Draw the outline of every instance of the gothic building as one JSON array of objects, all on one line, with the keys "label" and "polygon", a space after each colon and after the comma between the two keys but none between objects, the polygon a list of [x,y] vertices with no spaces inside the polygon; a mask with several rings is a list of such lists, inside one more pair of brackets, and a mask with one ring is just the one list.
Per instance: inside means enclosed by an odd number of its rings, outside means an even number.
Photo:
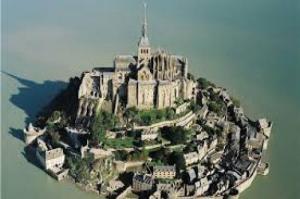
[{"label": "gothic building", "polygon": [[78,118],[82,118],[86,116],[91,116],[95,110],[95,103],[90,103],[90,99],[101,99],[111,101],[115,110],[118,108],[119,104],[125,104],[126,108],[135,106],[139,109],[149,109],[154,108],[161,109],[174,106],[176,98],[189,99],[194,97],[195,82],[187,78],[188,68],[188,62],[186,57],[169,54],[165,50],[159,49],[155,51],[151,47],[148,36],[146,12],[146,5],[144,20],[142,27],[142,33],[138,43],[137,55],[120,55],[115,57],[113,67],[109,68],[95,68],[93,71],[84,73],[78,96],[80,100],[78,114]]}]

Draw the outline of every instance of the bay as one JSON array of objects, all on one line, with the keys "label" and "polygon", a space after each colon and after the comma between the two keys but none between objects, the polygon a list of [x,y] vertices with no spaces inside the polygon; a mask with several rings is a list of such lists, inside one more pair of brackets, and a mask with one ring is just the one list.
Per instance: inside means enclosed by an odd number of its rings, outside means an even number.
[{"label": "bay", "polygon": [[[251,187],[242,194],[242,199],[290,199],[299,198],[300,158],[300,78],[300,2],[296,0],[253,0],[249,1],[229,0],[164,0],[148,0],[149,35],[152,48],[163,48],[172,53],[188,56],[190,71],[197,76],[205,77],[221,86],[228,88],[231,94],[239,98],[246,113],[254,119],[266,117],[275,123],[266,156],[271,165],[270,175],[263,177],[257,177]],[[82,1],[78,0],[50,1],[26,0],[2,0],[2,53],[1,92],[1,196],[5,199],[21,198],[26,199],[41,198],[45,199],[86,198],[98,198],[94,194],[86,193],[69,183],[58,183],[41,170],[26,160],[23,154],[24,144],[21,140],[22,129],[55,94],[65,87],[69,77],[79,75],[83,71],[99,66],[111,66],[114,56],[120,54],[135,54],[140,33],[143,13],[142,0],[98,0]]]}]

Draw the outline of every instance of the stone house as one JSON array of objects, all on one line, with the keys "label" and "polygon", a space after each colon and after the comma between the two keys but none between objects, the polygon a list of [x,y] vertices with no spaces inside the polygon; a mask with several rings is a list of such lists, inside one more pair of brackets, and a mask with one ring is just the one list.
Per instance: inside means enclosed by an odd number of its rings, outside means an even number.
[{"label": "stone house", "polygon": [[209,178],[205,177],[203,178],[202,178],[198,181],[195,183],[196,195],[197,196],[203,195],[209,188],[211,183],[208,179]]},{"label": "stone house", "polygon": [[199,156],[197,152],[190,152],[185,154],[184,153],[183,157],[185,161],[185,165],[187,165],[187,166],[198,162],[199,160]]},{"label": "stone house", "polygon": [[153,175],[155,178],[168,179],[172,179],[176,176],[176,172],[175,165],[171,166],[169,165],[167,166],[154,166],[153,171]]},{"label": "stone house", "polygon": [[46,131],[46,127],[42,129],[33,126],[32,123],[29,123],[28,127],[23,130],[24,134],[25,143],[28,145],[34,142],[39,136],[43,135]]},{"label": "stone house", "polygon": [[268,119],[262,118],[264,119],[259,119],[257,123],[258,123],[258,128],[262,131],[265,136],[270,137],[271,132],[273,124],[272,122],[268,121],[266,120]]},{"label": "stone house", "polygon": [[151,190],[153,186],[154,180],[151,175],[145,174],[139,174],[135,173],[132,180],[132,190],[138,192],[146,191],[150,191]]},{"label": "stone house", "polygon": [[36,150],[36,154],[37,158],[42,165],[46,170],[56,170],[61,169],[63,165],[65,160],[65,156],[62,148],[54,148],[56,149],[46,150],[42,150],[38,149]]}]

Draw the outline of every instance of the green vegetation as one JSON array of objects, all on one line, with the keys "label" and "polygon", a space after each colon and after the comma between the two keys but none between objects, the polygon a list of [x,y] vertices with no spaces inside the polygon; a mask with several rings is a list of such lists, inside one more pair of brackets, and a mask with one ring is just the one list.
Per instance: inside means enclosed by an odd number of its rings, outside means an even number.
[{"label": "green vegetation", "polygon": [[168,140],[172,142],[170,143],[174,145],[178,144],[182,144],[186,142],[188,138],[188,137],[191,132],[190,130],[187,130],[182,127],[166,127],[162,129],[161,130],[161,134],[163,138]]},{"label": "green vegetation", "polygon": [[170,153],[170,151],[164,148],[161,148],[155,151],[150,152],[149,155],[153,160],[152,162],[155,164],[159,165],[164,164],[168,164],[168,157]]},{"label": "green vegetation", "polygon": [[205,131],[209,134],[207,135],[213,136],[211,135],[215,134],[215,130],[212,128],[206,125],[203,125],[202,127],[204,131]]},{"label": "green vegetation", "polygon": [[130,161],[145,161],[147,160],[149,155],[149,151],[143,148],[141,151],[135,150],[137,151],[134,151],[128,155],[127,160]]},{"label": "green vegetation", "polygon": [[183,98],[178,98],[175,100],[175,104],[178,106],[184,103],[185,102]]},{"label": "green vegetation", "polygon": [[190,73],[188,73],[187,76],[188,79],[194,81],[196,80],[194,75]]},{"label": "green vegetation", "polygon": [[113,114],[103,111],[101,111],[94,117],[91,123],[91,140],[93,144],[96,144],[105,142],[105,134],[106,130],[114,128],[118,123],[118,119]]},{"label": "green vegetation", "polygon": [[222,136],[222,131],[223,133],[222,129],[218,128],[212,128],[206,125],[202,125],[203,130],[207,132],[208,134],[208,135],[212,136],[213,135]]},{"label": "green vegetation", "polygon": [[214,84],[206,79],[201,77],[197,79],[198,84],[199,88],[204,89],[206,89],[210,86],[215,87],[215,84]]},{"label": "green vegetation", "polygon": [[70,175],[78,182],[85,184],[87,184],[90,178],[90,171],[93,161],[92,157],[88,156],[88,157],[82,159],[78,157],[67,157],[66,162],[67,167],[70,169],[69,172]]},{"label": "green vegetation", "polygon": [[239,107],[240,107],[240,101],[237,99],[231,96],[232,97],[230,97],[234,106]]},{"label": "green vegetation", "polygon": [[130,137],[135,138],[133,139],[138,139],[140,137],[141,133],[141,131],[137,130],[131,130],[127,132],[127,136]]},{"label": "green vegetation", "polygon": [[57,111],[52,112],[52,114],[50,116],[47,120],[47,124],[50,124],[55,122],[59,120],[60,120],[60,119],[62,116],[62,112],[55,110]]},{"label": "green vegetation", "polygon": [[114,152],[114,153],[116,160],[125,161],[146,161],[148,159],[149,155],[149,151],[143,148],[142,150],[136,150],[129,153],[127,151],[123,150],[119,150]]},{"label": "green vegetation", "polygon": [[181,152],[177,151],[175,151],[170,154],[168,160],[169,158],[169,164],[171,165],[175,164],[176,166],[176,170],[179,171],[185,169],[185,162],[183,156],[183,152],[179,151]]},{"label": "green vegetation", "polygon": [[59,147],[59,142],[61,138],[61,136],[58,130],[52,127],[53,128],[49,128],[48,127],[47,132],[50,138],[51,145],[54,147]]},{"label": "green vegetation", "polygon": [[164,148],[161,148],[158,150],[150,152],[149,156],[152,158],[151,165],[174,165],[175,163],[177,171],[182,170],[180,169],[185,169],[185,165],[182,151],[172,151],[168,149]]},{"label": "green vegetation", "polygon": [[210,101],[208,102],[208,106],[209,110],[214,112],[218,114],[218,116],[222,116],[225,115],[226,107],[226,105],[224,103],[216,93],[211,89],[209,90],[210,96]]},{"label": "green vegetation", "polygon": [[114,152],[115,159],[119,161],[126,161],[127,160],[128,152],[127,152],[124,150],[118,150]]},{"label": "green vegetation", "polygon": [[105,146],[118,149],[126,148],[130,148],[134,146],[133,143],[134,139],[131,137],[125,137],[123,138],[107,139],[105,141]]},{"label": "green vegetation", "polygon": [[197,147],[197,143],[195,142],[189,142],[191,143],[187,144],[183,150],[185,153],[196,151]]},{"label": "green vegetation", "polygon": [[201,106],[194,101],[192,101],[191,100],[189,109],[193,111],[194,113],[199,111],[201,108]]},{"label": "green vegetation", "polygon": [[224,105],[221,103],[219,103],[215,101],[210,101],[208,104],[209,111],[212,111],[216,113],[220,116],[224,114]]},{"label": "green vegetation", "polygon": [[132,107],[125,110],[124,116],[126,119],[128,125],[132,122],[136,123],[140,125],[150,125],[154,123],[159,122],[166,120],[170,120],[175,118],[175,113],[174,109],[170,108],[163,109],[157,110],[159,109],[143,110],[140,111],[135,108],[136,107]]},{"label": "green vegetation", "polygon": [[[52,114],[57,111],[61,113],[66,116],[66,122],[63,124],[73,124],[74,121],[76,116],[77,111],[78,97],[78,91],[81,81],[78,77],[74,77],[76,78],[70,78],[70,80],[68,86],[62,90],[39,112],[37,116],[37,120],[34,122],[34,126],[47,126],[48,122],[55,121],[51,119],[48,121],[47,120],[52,117]],[[63,82],[58,82],[59,86],[65,87],[65,83]]]}]

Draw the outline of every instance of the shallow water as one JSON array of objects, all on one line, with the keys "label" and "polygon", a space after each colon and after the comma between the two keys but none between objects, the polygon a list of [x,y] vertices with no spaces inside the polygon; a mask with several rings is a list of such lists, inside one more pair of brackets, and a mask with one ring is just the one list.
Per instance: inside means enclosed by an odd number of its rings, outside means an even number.
[{"label": "shallow water", "polygon": [[[300,158],[300,107],[300,3],[296,0],[256,0],[248,1],[228,0],[224,1],[214,0],[191,0],[187,1],[171,0],[162,1],[152,0],[148,3],[150,43],[154,48],[162,47],[170,52],[188,56],[191,73],[205,77],[228,89],[234,95],[239,98],[246,112],[254,119],[265,117],[275,122],[266,157],[271,164],[270,174],[265,177],[257,177],[251,187],[243,193],[241,199],[266,199],[299,198]],[[2,198],[9,199],[21,198],[25,199],[42,198],[46,199],[85,198],[98,198],[93,194],[83,192],[71,184],[57,182],[26,160],[23,155],[24,144],[21,140],[22,129],[26,123],[32,120],[37,112],[63,87],[70,76],[80,75],[80,72],[98,66],[111,66],[113,57],[118,54],[131,54],[136,52],[136,46],[140,32],[142,18],[142,3],[138,0],[125,1],[117,0],[88,1],[72,0],[66,1],[4,0],[2,6],[2,79],[1,141],[2,161],[1,189]]]}]

